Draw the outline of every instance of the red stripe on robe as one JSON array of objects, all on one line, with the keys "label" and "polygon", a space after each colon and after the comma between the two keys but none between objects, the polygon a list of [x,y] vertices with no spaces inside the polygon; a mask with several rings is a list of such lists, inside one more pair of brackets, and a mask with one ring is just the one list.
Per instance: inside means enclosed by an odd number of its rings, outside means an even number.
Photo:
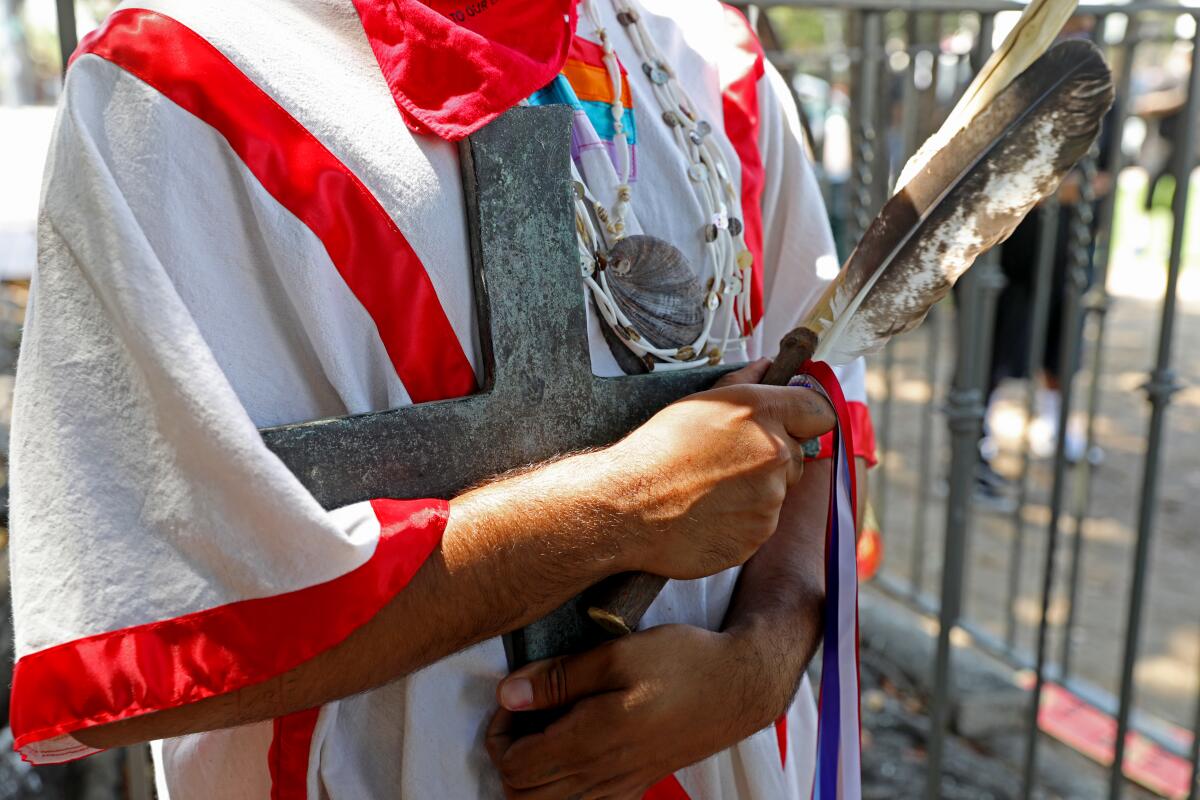
[{"label": "red stripe on robe", "polygon": [[268,756],[271,779],[271,800],[308,800],[307,781],[312,741],[320,711],[319,707],[278,718],[274,721],[272,742]]},{"label": "red stripe on robe", "polygon": [[787,725],[788,721],[786,711],[785,714],[779,717],[774,724],[781,763],[781,767],[786,768],[787,744],[788,746]]},{"label": "red stripe on robe", "polygon": [[25,655],[15,664],[10,719],[17,749],[68,733],[189,704],[263,682],[293,668],[338,644],[370,619],[407,584],[439,542],[449,513],[446,501],[375,500],[371,503],[382,530],[373,555],[359,567],[330,581],[283,594],[241,601],[181,616],[77,639]]},{"label": "red stripe on robe", "polygon": [[655,785],[643,796],[643,800],[691,800],[675,776],[673,775],[664,779]]},{"label": "red stripe on robe", "polygon": [[103,27],[85,37],[71,61],[90,53],[107,60],[140,79],[220,133],[266,191],[318,236],[345,282],[373,320],[398,376],[415,403],[463,396],[476,390],[475,374],[449,322],[422,263],[392,219],[363,183],[306,129],[205,39],[175,20],[152,11],[129,9],[113,13]]},{"label": "red stripe on robe", "polygon": [[746,54],[748,67],[742,74],[730,77],[722,75],[723,92],[722,96],[725,132],[741,163],[741,195],[745,243],[754,260],[751,278],[751,319],[742,321],[744,334],[749,334],[763,317],[763,218],[761,202],[765,181],[765,171],[759,144],[761,117],[759,106],[758,83],[765,75],[764,55],[759,41],[741,12],[729,6],[724,6],[729,34],[736,46]]}]

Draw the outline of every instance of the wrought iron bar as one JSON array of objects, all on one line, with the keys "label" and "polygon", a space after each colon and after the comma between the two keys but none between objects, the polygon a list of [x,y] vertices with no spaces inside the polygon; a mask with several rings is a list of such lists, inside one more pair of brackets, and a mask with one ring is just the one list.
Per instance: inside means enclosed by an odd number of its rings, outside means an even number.
[{"label": "wrought iron bar", "polygon": [[[909,58],[904,73],[904,80],[901,103],[902,107],[902,129],[903,143],[900,154],[902,162],[908,159],[915,151],[921,140],[921,122],[919,114],[919,92],[916,85],[916,55],[922,48],[920,44],[920,28],[921,16],[919,12],[908,12],[905,21],[906,51]],[[899,169],[895,170],[898,176]]]},{"label": "wrought iron bar", "polygon": [[[872,494],[875,501],[878,521],[882,529],[887,529],[890,474],[895,465],[889,461],[894,402],[895,360],[895,342],[889,342],[882,353],[885,391],[880,410],[879,449],[883,459],[874,482],[875,488]],[[915,83],[915,59],[911,58],[904,70],[901,103],[901,144],[899,156],[902,164],[915,149],[918,135],[917,94]],[[879,130],[886,132],[882,138],[886,152],[887,172],[887,196],[894,191],[893,179],[899,173],[900,165],[891,163],[891,148],[887,146],[886,123],[892,112],[889,103],[881,103],[882,113],[876,115],[880,121]],[[906,46],[911,49],[919,37],[917,13],[909,13],[905,19]],[[886,60],[880,60],[884,97],[891,99],[887,83],[892,74]]]},{"label": "wrought iron bar", "polygon": [[57,25],[61,59],[62,72],[65,76],[66,71],[71,54],[75,51],[78,43],[75,11],[73,0],[56,0]]},{"label": "wrought iron bar", "polygon": [[1167,409],[1178,386],[1171,368],[1173,338],[1177,304],[1177,288],[1182,263],[1187,211],[1197,132],[1197,117],[1200,113],[1200,25],[1197,26],[1192,43],[1192,55],[1187,98],[1183,114],[1183,129],[1176,147],[1173,169],[1176,183],[1172,205],[1173,221],[1166,289],[1159,332],[1157,358],[1144,388],[1151,408],[1139,506],[1138,527],[1122,667],[1114,758],[1110,779],[1109,795],[1111,800],[1119,800],[1122,791],[1125,742],[1134,695],[1134,669],[1139,648],[1149,557],[1156,519],[1161,450]]},{"label": "wrought iron bar", "polygon": [[844,211],[841,247],[843,258],[847,256],[858,240],[860,219],[864,214],[859,210],[863,202],[860,198],[861,187],[866,176],[861,163],[873,155],[864,139],[866,133],[863,129],[864,113],[864,106],[872,99],[866,95],[862,65],[865,56],[857,46],[865,32],[865,14],[855,12],[846,15],[846,54],[848,59],[847,84],[849,103],[847,110],[847,121],[851,160],[842,197]]},{"label": "wrought iron bar", "polygon": [[1056,198],[1050,198],[1035,213],[1039,214],[1040,222],[1034,289],[1031,303],[1030,332],[1024,364],[1027,381],[1024,401],[1025,415],[1021,437],[1022,447],[1021,466],[1017,481],[1016,506],[1013,513],[1013,534],[1008,564],[1005,641],[1010,648],[1015,647],[1017,630],[1016,604],[1020,593],[1020,580],[1025,542],[1026,527],[1024,513],[1028,502],[1031,459],[1029,440],[1032,419],[1035,412],[1038,372],[1047,341],[1051,290],[1055,253],[1059,228],[1059,206]]},{"label": "wrought iron bar", "polygon": [[889,476],[895,465],[891,458],[892,425],[894,404],[895,358],[895,342],[890,342],[884,346],[882,354],[882,369],[884,381],[884,391],[879,410],[878,458],[879,462],[872,476],[872,498],[875,508],[877,521],[882,532],[887,530],[889,487],[890,483]]},{"label": "wrought iron bar", "polygon": [[[972,506],[971,498],[979,459],[978,446],[985,412],[983,390],[990,364],[991,342],[996,295],[1001,285],[994,252],[982,257],[960,282],[958,318],[959,332],[954,384],[949,394],[946,411],[951,440],[951,457],[944,537],[938,636],[934,665],[934,690],[930,708],[930,734],[926,765],[926,798],[937,800],[941,795],[941,777],[953,685],[951,634],[961,617]],[[981,19],[977,53],[981,65],[990,52],[994,17],[986,14]]]},{"label": "wrought iron bar", "polygon": [[[984,413],[982,390],[973,379],[976,352],[961,335],[957,352],[954,382],[947,398],[946,411],[951,443],[951,456],[941,575],[941,600],[938,608],[939,628],[934,667],[933,695],[930,706],[930,736],[927,755],[927,798],[937,800],[941,795],[941,774],[953,679],[951,633],[961,614],[967,533],[971,511],[971,494],[978,457],[978,441]],[[972,269],[960,282],[956,320],[962,333],[963,320],[973,318],[982,298],[978,274]]]},{"label": "wrought iron bar", "polygon": [[[1071,263],[1069,267],[1061,322],[1059,368],[1067,373],[1060,377],[1060,403],[1050,502],[1050,513],[1047,530],[1040,612],[1036,642],[1035,683],[1031,694],[1021,797],[1031,799],[1035,785],[1039,728],[1038,719],[1041,698],[1044,687],[1048,647],[1049,610],[1056,577],[1057,550],[1067,481],[1066,435],[1072,406],[1074,377],[1073,366],[1078,359],[1080,343],[1078,333],[1082,310],[1082,296],[1086,288],[1086,276],[1080,263]],[[1079,214],[1083,203],[1069,213]]]},{"label": "wrought iron bar", "polygon": [[[891,341],[885,345],[882,355],[882,368],[884,379],[884,393],[879,411],[879,429],[878,452],[881,460],[874,474],[872,496],[881,530],[887,530],[890,476],[896,465],[891,458],[892,425],[894,408],[895,356],[896,341]],[[898,165],[892,163],[892,150],[889,135],[892,114],[890,84],[892,73],[888,60],[880,57],[877,62],[877,73],[882,101],[877,103],[875,116],[877,165],[873,173],[873,208],[880,208],[893,193],[893,176],[899,172]],[[909,111],[914,102],[913,63],[911,59],[904,72],[901,133],[903,137],[900,158],[907,157],[916,116]],[[906,34],[912,42],[914,14],[910,14],[906,20]]]},{"label": "wrought iron bar", "polygon": [[[965,643],[1017,670],[1033,671],[1034,661],[1030,654],[1007,647],[1002,638],[969,619],[963,619],[957,627],[965,636]],[[1189,758],[1190,742],[1186,745],[1180,743],[1177,727],[1140,711],[1135,711],[1131,718],[1131,728],[1165,751],[1183,758]],[[1084,702],[1107,715],[1115,717],[1118,701],[1111,693],[1086,680],[1078,678],[1062,679],[1055,664],[1048,664],[1046,668],[1047,679],[1057,683]],[[938,612],[938,600],[924,592],[913,597],[907,584],[884,572],[871,583],[890,597],[926,616],[936,616]]]},{"label": "wrought iron bar", "polygon": [[[1082,337],[1082,324],[1086,322],[1084,293],[1089,293],[1086,271],[1092,258],[1091,244],[1095,197],[1094,187],[1098,172],[1095,155],[1089,154],[1079,165],[1081,199],[1074,210],[1069,236],[1069,274],[1073,280],[1084,281],[1079,287],[1079,318],[1080,326],[1070,331],[1070,335]],[[1064,676],[1069,676],[1071,648],[1069,641],[1077,603],[1084,548],[1084,539],[1081,521],[1076,521],[1072,535],[1067,586],[1067,616],[1063,626],[1059,668]],[[1075,360],[1069,363],[1060,363],[1059,371],[1065,371],[1072,384],[1078,372],[1076,363],[1081,359],[1082,351],[1077,351]],[[1069,429],[1062,438],[1064,448]],[[1078,481],[1076,480],[1076,496],[1078,499]],[[1070,409],[1065,416],[1069,420]],[[1064,424],[1062,415],[1059,424]],[[1081,339],[1077,346],[1082,347]],[[1087,461],[1086,451],[1083,460]]]},{"label": "wrought iron bar", "polygon": [[922,409],[919,436],[918,470],[920,477],[919,492],[916,499],[912,532],[913,540],[910,567],[910,591],[914,596],[922,591],[924,580],[924,563],[926,548],[926,529],[928,518],[928,503],[933,477],[933,422],[936,406],[942,311],[939,306],[934,306],[922,326],[926,329],[925,371],[924,378],[931,394]]},{"label": "wrought iron bar", "polygon": [[1111,233],[1116,207],[1117,183],[1124,165],[1122,134],[1129,112],[1133,60],[1136,52],[1138,21],[1134,18],[1129,20],[1118,67],[1114,108],[1109,119],[1111,129],[1105,155],[1105,163],[1112,178],[1111,190],[1099,201],[1093,259],[1095,273],[1092,286],[1085,298],[1085,317],[1088,333],[1087,343],[1089,356],[1084,458],[1080,464],[1072,529],[1073,556],[1066,615],[1062,634],[1061,669],[1065,677],[1070,675],[1073,650],[1073,635],[1078,616],[1078,583],[1080,578],[1084,527],[1091,505],[1093,478],[1092,454],[1096,444],[1096,421],[1099,411],[1104,363],[1104,347],[1107,318],[1111,302],[1107,289],[1107,277],[1111,259]]},{"label": "wrought iron bar", "polygon": [[937,88],[941,79],[942,61],[942,39],[945,26],[943,14],[937,13],[933,15],[933,29],[931,33],[931,39],[935,44],[930,50],[932,58],[930,80],[930,85],[923,96],[924,101],[921,105],[919,117],[923,124],[927,126],[926,131],[930,134],[938,128],[948,113],[949,108],[939,108]]},{"label": "wrought iron bar", "polygon": [[[1117,70],[1116,99],[1110,120],[1112,127],[1105,158],[1112,180],[1112,189],[1099,202],[1093,260],[1096,275],[1085,299],[1085,319],[1089,319],[1087,347],[1091,357],[1088,361],[1087,410],[1085,457],[1080,466],[1079,485],[1073,517],[1073,541],[1080,542],[1088,512],[1091,508],[1093,471],[1091,454],[1096,444],[1096,420],[1100,405],[1100,386],[1104,373],[1104,334],[1111,302],[1108,291],[1109,266],[1112,257],[1111,246],[1112,221],[1116,214],[1117,181],[1120,177],[1124,162],[1121,146],[1121,134],[1129,114],[1129,93],[1133,83],[1133,61],[1138,40],[1138,19],[1130,18],[1124,39],[1121,63]],[[1063,625],[1062,670],[1064,675],[1070,675],[1070,660],[1078,600],[1078,564],[1073,562],[1066,621]]]},{"label": "wrought iron bar", "polygon": [[892,114],[890,87],[892,72],[889,59],[885,52],[886,28],[886,13],[873,14],[875,29],[869,32],[870,53],[864,60],[864,69],[870,68],[875,82],[871,121],[874,134],[874,160],[871,171],[869,221],[875,216],[891,194],[892,182],[892,170],[890,137]]},{"label": "wrought iron bar", "polygon": [[[994,294],[993,307],[989,308],[986,302],[989,292],[998,291],[1004,283],[997,283],[998,265],[996,250],[981,257],[971,271],[971,288],[979,294],[971,315],[962,317],[963,327],[960,333],[959,344],[965,344],[973,356],[968,368],[968,385],[981,388],[985,387],[990,364],[990,344],[993,331],[991,321],[994,310]],[[990,54],[994,28],[994,13],[980,15],[980,25],[974,48],[971,54],[973,72],[981,68]],[[987,397],[983,396],[982,403],[986,405]],[[971,469],[972,478],[975,471]]]},{"label": "wrought iron bar", "polygon": [[[967,343],[974,355],[973,362],[972,386],[978,387],[981,393],[982,414],[979,421],[980,429],[976,439],[976,463],[968,470],[971,481],[971,499],[973,503],[975,487],[979,475],[981,460],[980,445],[986,420],[995,328],[996,308],[1000,293],[1007,282],[1000,265],[999,250],[993,250],[980,259],[973,269],[980,297],[973,316],[964,320],[969,327],[959,342]],[[980,70],[991,54],[995,19],[993,13],[980,16],[980,27],[972,54],[972,73]],[[964,574],[970,565],[969,560],[963,564]],[[964,606],[971,599],[968,595],[963,602]],[[969,528],[963,535],[969,535]]]},{"label": "wrought iron bar", "polygon": [[874,199],[876,184],[875,171],[883,151],[876,126],[876,105],[879,100],[879,63],[882,46],[882,31],[883,13],[870,11],[855,16],[862,43],[858,80],[854,82],[853,129],[856,135],[853,192],[851,198],[851,231],[850,242],[856,242],[867,228],[875,211]]},{"label": "wrought iron bar", "polygon": [[[922,591],[924,583],[924,561],[926,556],[928,508],[934,480],[934,418],[939,409],[937,388],[944,309],[935,306],[926,319],[927,339],[925,358],[925,377],[930,393],[922,412],[920,434],[919,463],[920,480],[919,493],[915,504],[911,568],[911,581],[910,590],[914,595]],[[929,86],[921,95],[922,102],[916,105],[923,111],[932,111],[937,108],[936,88],[940,69],[940,44],[942,28],[942,15],[933,14],[932,40],[939,43],[934,52]],[[925,126],[923,133],[931,132],[939,122],[932,113],[917,115],[917,122]]]}]

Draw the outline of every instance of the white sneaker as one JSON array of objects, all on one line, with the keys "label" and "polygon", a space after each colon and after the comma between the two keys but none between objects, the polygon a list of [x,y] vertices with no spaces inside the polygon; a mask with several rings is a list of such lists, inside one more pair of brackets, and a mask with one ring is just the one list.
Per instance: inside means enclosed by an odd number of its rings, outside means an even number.
[{"label": "white sneaker", "polygon": [[[1030,427],[1030,451],[1036,458],[1045,459],[1053,456],[1057,446],[1059,416],[1061,412],[1061,398],[1057,391],[1046,389],[1039,389],[1037,393],[1037,415]],[[1092,452],[1088,451],[1086,434],[1082,420],[1073,414],[1068,424],[1064,445],[1064,454],[1068,463],[1075,464],[1087,457],[1094,465],[1103,459],[1103,451],[1097,447],[1092,448]]]},{"label": "white sneaker", "polygon": [[1087,446],[1086,438],[1077,420],[1073,420],[1069,423],[1065,438],[1064,453],[1068,463],[1075,464],[1083,459]]},{"label": "white sneaker", "polygon": [[1057,445],[1058,423],[1061,406],[1061,398],[1057,391],[1039,387],[1036,392],[1035,409],[1035,417],[1030,426],[1029,435],[1029,446],[1031,454],[1036,458],[1043,459],[1053,456]]}]

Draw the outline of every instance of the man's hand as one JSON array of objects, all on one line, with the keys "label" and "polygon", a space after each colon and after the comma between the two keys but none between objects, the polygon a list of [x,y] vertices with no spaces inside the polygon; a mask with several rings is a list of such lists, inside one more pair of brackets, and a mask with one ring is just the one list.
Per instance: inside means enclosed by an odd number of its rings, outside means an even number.
[{"label": "man's hand", "polygon": [[806,389],[756,385],[770,364],[765,358],[727,376],[714,388],[669,406],[609,451],[623,477],[615,487],[627,501],[626,512],[636,539],[637,560],[630,568],[678,579],[699,578],[745,562],[775,531],[788,489],[803,475],[802,443],[832,429],[837,422],[830,404],[819,394]]},{"label": "man's hand", "polygon": [[[486,738],[488,752],[501,774],[507,797],[513,800],[563,800],[567,798],[602,798],[638,800],[651,785],[677,770],[728,747],[770,724],[790,700],[795,681],[770,671],[750,636],[711,632],[684,625],[668,625],[636,633],[577,656],[553,659],[526,666],[501,682],[496,695],[501,706],[491,721]],[[516,712],[570,706],[570,710],[544,732],[515,740],[511,730]]]},{"label": "man's hand", "polygon": [[[645,787],[670,773],[728,747],[769,724],[788,708],[821,636],[824,537],[832,462],[824,460],[808,464],[803,479],[789,490],[778,529],[742,570],[721,634],[683,626],[667,626],[632,635],[583,656],[531,664],[504,681],[497,692],[501,708],[489,728],[488,748],[512,798],[562,798],[589,779],[607,781],[597,792],[578,796],[639,800]],[[545,733],[515,741],[510,731],[514,709],[567,706],[577,704]],[[616,747],[618,757],[605,756]]]}]

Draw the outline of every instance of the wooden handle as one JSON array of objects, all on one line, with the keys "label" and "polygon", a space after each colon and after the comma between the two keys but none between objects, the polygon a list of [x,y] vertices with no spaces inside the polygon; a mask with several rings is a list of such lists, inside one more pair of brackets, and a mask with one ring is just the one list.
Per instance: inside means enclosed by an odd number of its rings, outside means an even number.
[{"label": "wooden handle", "polygon": [[[615,637],[628,634],[636,630],[645,612],[667,582],[666,578],[645,573],[622,573],[608,578],[590,589],[585,595],[585,604],[589,618],[602,629]],[[786,385],[805,362],[810,359],[817,345],[817,334],[802,326],[790,332],[781,341],[779,354],[764,377],[763,385]]]},{"label": "wooden handle", "polygon": [[817,346],[818,338],[814,332],[806,327],[799,327],[786,334],[781,341],[779,353],[761,382],[766,385],[782,386],[787,384],[797,373],[803,364],[810,359]]},{"label": "wooden handle", "polygon": [[592,621],[614,636],[624,635],[635,631],[645,612],[660,592],[668,580],[663,577],[645,573],[631,572],[612,576],[588,590],[585,596],[588,615]]}]

